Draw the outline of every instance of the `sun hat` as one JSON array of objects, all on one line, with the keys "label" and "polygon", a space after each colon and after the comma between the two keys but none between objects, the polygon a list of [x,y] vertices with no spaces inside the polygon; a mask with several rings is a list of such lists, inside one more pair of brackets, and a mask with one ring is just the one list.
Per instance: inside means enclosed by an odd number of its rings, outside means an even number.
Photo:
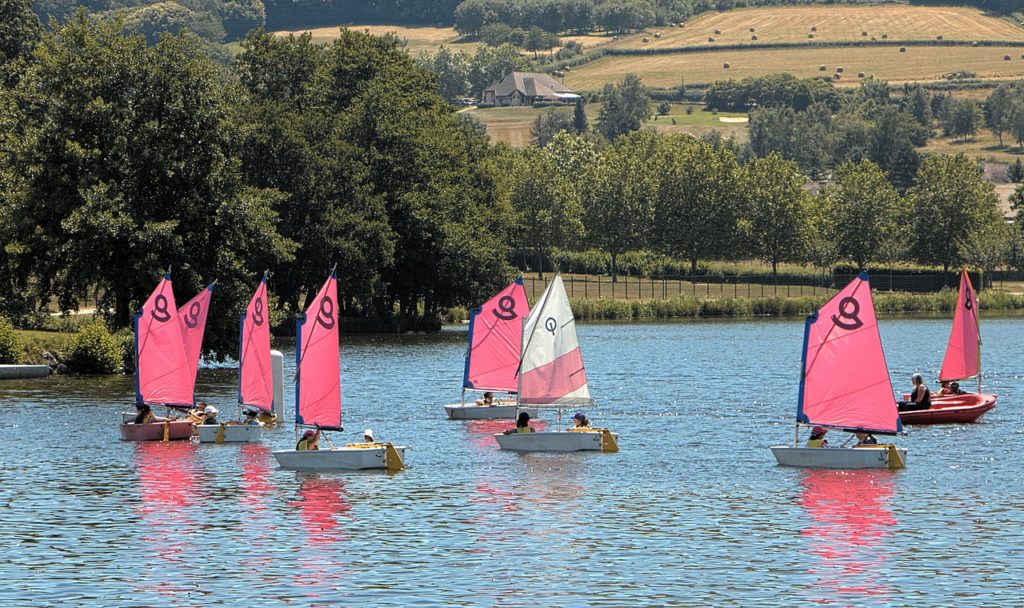
[{"label": "sun hat", "polygon": [[812,428],[812,434],[815,435],[819,435],[827,433],[827,429],[825,427],[821,426],[816,426]]},{"label": "sun hat", "polygon": [[212,415],[217,415],[218,411],[215,407],[211,405],[207,405],[204,410],[204,414],[209,415],[214,414]]},{"label": "sun hat", "polygon": [[372,440],[374,434],[372,429],[368,428],[364,430],[364,437],[370,437]]}]

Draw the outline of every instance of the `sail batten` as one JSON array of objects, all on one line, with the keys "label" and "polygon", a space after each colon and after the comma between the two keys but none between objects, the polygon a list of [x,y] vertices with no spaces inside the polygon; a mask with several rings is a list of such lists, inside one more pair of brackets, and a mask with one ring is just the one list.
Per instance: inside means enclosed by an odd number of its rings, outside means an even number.
[{"label": "sail batten", "polygon": [[879,334],[867,273],[863,273],[806,320],[802,372],[797,414],[797,421],[802,423],[894,434],[902,430]]},{"label": "sail batten", "polygon": [[593,404],[590,394],[572,312],[560,274],[556,276],[547,287],[523,325],[523,349],[518,378],[518,400],[520,404],[541,405],[587,406]]},{"label": "sail batten", "polygon": [[939,381],[949,381],[960,380],[977,376],[980,372],[980,351],[981,343],[977,301],[975,292],[965,268],[961,274],[957,303],[946,351],[940,373]]},{"label": "sail batten", "polygon": [[529,314],[529,307],[522,279],[518,279],[489,300],[471,312],[468,339],[469,343],[466,360],[463,387],[468,389],[516,392],[518,383],[516,376],[521,354],[523,318]]},{"label": "sail batten", "polygon": [[297,323],[296,368],[296,425],[317,426],[328,429],[341,429],[341,393],[337,295],[336,276],[332,273]]},{"label": "sail batten", "polygon": [[239,365],[239,404],[253,406],[268,413],[274,410],[273,394],[273,384],[270,351],[270,325],[266,278],[264,276],[240,320],[241,328]]},{"label": "sail batten", "polygon": [[138,403],[161,404],[185,407],[193,405],[195,376],[186,352],[174,297],[171,276],[166,274],[136,315],[134,321],[136,349],[136,399]]}]

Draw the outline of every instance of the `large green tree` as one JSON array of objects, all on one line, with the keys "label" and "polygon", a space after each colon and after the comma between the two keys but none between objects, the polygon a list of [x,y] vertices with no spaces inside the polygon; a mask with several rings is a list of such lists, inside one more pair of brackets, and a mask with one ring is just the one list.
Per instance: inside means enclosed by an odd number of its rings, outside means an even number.
[{"label": "large green tree", "polygon": [[772,265],[772,273],[776,275],[779,262],[802,260],[805,252],[811,214],[809,193],[804,189],[805,177],[794,162],[784,160],[777,152],[760,159],[753,159],[742,168],[738,180],[744,201],[742,213],[742,224],[750,244],[750,253]]},{"label": "large green tree", "polygon": [[910,241],[909,235],[903,223],[908,219],[908,212],[901,198],[880,168],[868,159],[857,163],[847,162],[837,167],[834,176],[834,183],[825,189],[822,195],[827,223],[824,232],[814,237],[828,240],[836,244],[838,256],[852,262],[860,270],[867,270],[869,262],[881,260],[900,243]]},{"label": "large green tree", "polygon": [[915,186],[908,191],[913,217],[912,225],[915,244],[913,252],[920,263],[943,265],[944,272],[965,262],[970,243],[990,224],[999,220],[998,199],[992,184],[983,181],[980,169],[975,161],[960,155],[927,156],[918,172]]},{"label": "large green tree", "polygon": [[[74,309],[91,289],[101,293],[101,307],[111,307],[113,324],[127,326],[132,308],[150,292],[161,271],[173,266],[178,297],[189,297],[208,281],[218,277],[230,297],[232,285],[253,284],[264,266],[290,255],[291,245],[276,233],[276,192],[246,186],[241,179],[237,160],[230,155],[227,130],[228,94],[220,84],[220,75],[192,35],[163,36],[158,44],[148,48],[141,36],[122,36],[119,23],[97,24],[80,13],[37,46],[37,60],[11,93],[18,115],[14,133],[20,144],[8,154],[18,178],[3,195],[4,214],[14,222],[6,227],[5,248],[23,286],[45,303],[54,295],[61,309]],[[223,297],[214,299],[219,315],[213,315],[207,346],[222,354],[235,351],[237,328],[223,311],[244,307],[244,302]]]},{"label": "large green tree", "polygon": [[617,257],[627,251],[647,248],[653,226],[655,201],[658,189],[658,179],[653,162],[657,146],[657,136],[652,132],[638,132],[621,137],[611,146],[603,151],[586,176],[583,183],[584,218],[589,244],[597,247],[610,254],[612,281],[617,281]]},{"label": "large green tree", "polygon": [[696,274],[698,259],[711,257],[734,258],[740,253],[741,239],[738,231],[741,203],[738,166],[734,154],[725,147],[716,147],[706,142],[692,140],[689,136],[673,135],[661,138],[655,162],[660,179],[655,208],[655,226],[654,237],[656,248],[667,254],[679,256],[689,261],[692,273]]},{"label": "large green tree", "polygon": [[640,129],[642,122],[651,116],[650,100],[639,78],[636,74],[631,73],[626,75],[618,85],[607,87],[605,92],[603,105],[600,114],[597,128],[608,140],[612,140],[621,135]]}]

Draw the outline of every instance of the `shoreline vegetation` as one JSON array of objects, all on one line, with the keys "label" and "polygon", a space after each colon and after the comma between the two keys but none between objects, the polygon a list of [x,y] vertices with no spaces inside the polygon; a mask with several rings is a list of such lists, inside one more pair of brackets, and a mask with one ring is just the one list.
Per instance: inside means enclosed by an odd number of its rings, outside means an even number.
[{"label": "shoreline vegetation", "polygon": [[[829,296],[776,296],[761,298],[739,297],[708,297],[684,295],[672,298],[655,300],[593,299],[572,299],[571,303],[575,318],[580,321],[621,322],[684,320],[779,318],[804,317],[821,307]],[[874,297],[876,312],[880,315],[952,314],[957,292],[949,290],[936,293],[876,292]],[[62,362],[74,343],[78,328],[92,325],[86,322],[78,327],[65,323],[58,330],[15,330],[21,354],[19,362],[25,364],[47,364],[43,352],[51,352]],[[979,292],[981,310],[989,313],[1024,310],[1024,295],[997,290]],[[445,324],[458,324],[468,321],[468,310],[457,306],[445,312],[440,320]],[[362,325],[348,324],[349,333],[380,333]]]}]

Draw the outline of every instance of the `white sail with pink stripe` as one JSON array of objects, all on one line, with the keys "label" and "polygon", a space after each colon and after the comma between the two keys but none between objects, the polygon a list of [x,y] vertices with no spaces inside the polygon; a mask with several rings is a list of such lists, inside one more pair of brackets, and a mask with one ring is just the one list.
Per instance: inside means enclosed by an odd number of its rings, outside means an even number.
[{"label": "white sail with pink stripe", "polygon": [[525,321],[523,327],[522,355],[518,377],[518,400],[520,404],[565,408],[593,405],[588,386],[571,307],[560,275],[556,275],[547,287]]}]

